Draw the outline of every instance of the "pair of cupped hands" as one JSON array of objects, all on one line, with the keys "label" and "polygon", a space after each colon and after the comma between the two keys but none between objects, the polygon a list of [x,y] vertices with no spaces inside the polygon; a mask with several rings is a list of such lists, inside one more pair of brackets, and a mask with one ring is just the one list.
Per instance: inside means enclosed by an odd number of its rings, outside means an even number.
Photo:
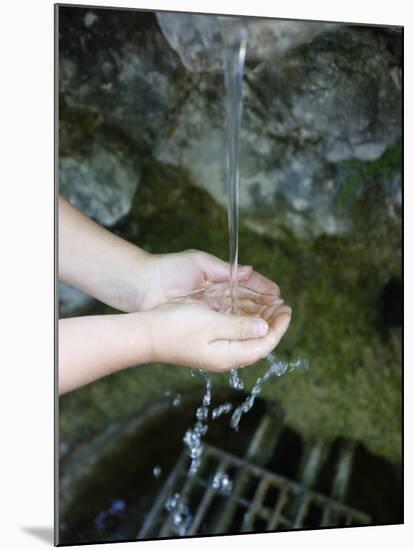
[{"label": "pair of cupped hands", "polygon": [[238,266],[237,279],[237,293],[238,315],[231,314],[232,305],[229,281],[229,264],[210,254],[195,250],[189,250],[180,253],[160,254],[148,254],[140,278],[140,290],[123,310],[147,312],[150,329],[151,356],[154,360],[219,372],[252,364],[264,357],[276,347],[289,326],[291,315],[291,308],[282,302],[278,285],[256,271],[250,266]]}]

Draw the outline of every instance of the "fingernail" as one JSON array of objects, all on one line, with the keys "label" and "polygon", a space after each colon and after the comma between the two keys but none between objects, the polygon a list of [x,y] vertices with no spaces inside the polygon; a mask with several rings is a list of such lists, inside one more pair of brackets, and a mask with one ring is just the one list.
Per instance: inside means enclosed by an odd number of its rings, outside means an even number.
[{"label": "fingernail", "polygon": [[243,265],[238,268],[242,271],[247,271],[252,269],[252,266],[248,265]]},{"label": "fingernail", "polygon": [[277,298],[270,300],[270,303],[274,305],[283,304],[284,302],[284,300],[280,298]]},{"label": "fingernail", "polygon": [[268,331],[269,326],[268,326],[267,322],[262,319],[258,319],[260,320],[255,320],[254,325],[254,333],[256,337],[261,337],[266,335]]}]

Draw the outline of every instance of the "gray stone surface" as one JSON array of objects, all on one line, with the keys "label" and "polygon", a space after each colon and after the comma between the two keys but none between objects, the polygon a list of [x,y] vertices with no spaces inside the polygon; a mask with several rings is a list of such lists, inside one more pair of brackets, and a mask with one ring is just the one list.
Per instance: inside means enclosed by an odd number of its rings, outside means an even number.
[{"label": "gray stone surface", "polygon": [[[242,218],[259,231],[270,231],[283,225],[300,237],[344,232],[349,226],[346,216],[335,211],[336,199],[343,184],[341,164],[348,160],[372,161],[379,158],[401,135],[401,32],[397,29],[267,20],[250,25],[245,77],[241,143],[240,202],[243,212]],[[217,42],[211,18],[205,38],[189,25],[185,15],[181,16],[185,33],[180,37],[167,14],[161,24],[168,37],[164,38],[154,15],[149,13],[71,8],[61,20],[60,93],[66,112],[80,110],[90,113],[119,133],[131,142],[134,158],[154,156],[161,162],[180,166],[190,173],[195,184],[208,190],[223,207],[227,202],[224,178],[224,90],[222,75],[203,61],[204,51]],[[96,144],[100,129],[99,123],[91,140],[95,143],[92,155],[82,160],[74,153],[62,160],[64,185],[68,191],[73,181],[78,181],[78,201],[92,200],[93,185],[89,191],[84,185],[91,171],[94,181],[102,177],[100,165],[106,163],[105,173],[121,183],[131,179],[126,160]],[[101,189],[101,202],[109,201],[104,223],[110,223],[128,210],[125,201],[111,214],[109,204],[119,192]],[[171,44],[184,54],[183,64]],[[197,39],[205,42],[201,48],[197,48]]]},{"label": "gray stone surface", "polygon": [[70,8],[61,13],[60,24],[60,43],[59,92],[67,108],[86,109],[103,117],[106,122],[124,131],[140,147],[148,148],[165,129],[186,78],[186,71],[178,57],[167,44],[159,29],[154,15],[146,12],[76,8]]},{"label": "gray stone surface", "polygon": [[62,317],[69,317],[83,311],[93,303],[93,298],[73,287],[64,283],[59,283],[58,294],[59,292],[59,315]]},{"label": "gray stone surface", "polygon": [[294,21],[287,21],[264,18],[225,16],[216,16],[188,13],[157,12],[157,19],[163,34],[171,47],[179,54],[184,65],[191,71],[198,71],[223,72],[223,49],[231,43],[242,31],[248,36],[248,47],[246,53],[247,62],[254,65],[284,54],[289,50],[301,44],[309,42],[320,33],[334,30],[338,26],[330,23]]},{"label": "gray stone surface", "polygon": [[139,174],[131,161],[127,156],[112,150],[99,143],[95,143],[85,155],[74,153],[70,155],[61,157],[59,161],[59,181],[60,191],[72,204],[76,206],[89,216],[105,226],[111,226],[128,214],[139,180]]},{"label": "gray stone surface", "polygon": [[[260,229],[260,218],[272,216],[300,236],[339,233],[347,229],[347,220],[334,212],[335,199],[339,191],[338,163],[350,159],[369,161],[379,158],[401,134],[400,76],[397,56],[388,47],[389,37],[366,28],[343,27],[316,37],[311,44],[292,49],[281,57],[268,59],[252,70],[246,69],[241,140],[240,187],[240,203],[250,218],[255,218],[255,226]],[[204,78],[198,89],[183,107],[173,135],[162,141],[157,148],[157,156],[162,162],[177,163],[189,170],[197,184],[209,190],[220,204],[226,205],[223,148],[224,121],[221,98],[223,86],[217,77]],[[215,89],[217,98],[211,101]]]}]

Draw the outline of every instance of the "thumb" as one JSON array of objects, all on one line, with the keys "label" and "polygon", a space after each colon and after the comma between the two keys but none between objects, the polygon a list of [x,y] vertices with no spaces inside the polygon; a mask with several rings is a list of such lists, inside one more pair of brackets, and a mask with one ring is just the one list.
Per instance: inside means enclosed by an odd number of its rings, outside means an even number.
[{"label": "thumb", "polygon": [[269,327],[267,322],[261,318],[252,316],[238,316],[232,315],[220,314],[220,321],[215,324],[214,335],[215,337],[213,341],[220,340],[245,340],[264,337],[268,333]]}]

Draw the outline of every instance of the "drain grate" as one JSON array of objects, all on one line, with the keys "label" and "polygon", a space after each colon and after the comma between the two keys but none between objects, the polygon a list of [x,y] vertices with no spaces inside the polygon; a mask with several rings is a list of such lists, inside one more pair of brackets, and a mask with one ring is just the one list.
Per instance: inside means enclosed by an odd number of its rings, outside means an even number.
[{"label": "drain grate", "polygon": [[[359,525],[369,525],[372,521],[368,515],[352,508],[342,502],[352,466],[353,444],[347,441],[339,454],[330,496],[326,496],[312,489],[324,452],[323,445],[309,446],[303,460],[300,477],[302,482],[294,481],[265,469],[251,461],[254,457],[251,452],[246,453],[250,460],[242,459],[206,443],[199,469],[193,477],[187,477],[189,461],[186,451],[182,453],[155,502],[138,535],[139,539],[197,535],[270,531],[288,529]],[[227,474],[233,482],[231,494],[224,494],[212,486],[213,478],[218,474]],[[175,507],[168,509],[167,503],[176,493],[180,494]],[[177,511],[181,509],[187,511],[184,520]]]}]

